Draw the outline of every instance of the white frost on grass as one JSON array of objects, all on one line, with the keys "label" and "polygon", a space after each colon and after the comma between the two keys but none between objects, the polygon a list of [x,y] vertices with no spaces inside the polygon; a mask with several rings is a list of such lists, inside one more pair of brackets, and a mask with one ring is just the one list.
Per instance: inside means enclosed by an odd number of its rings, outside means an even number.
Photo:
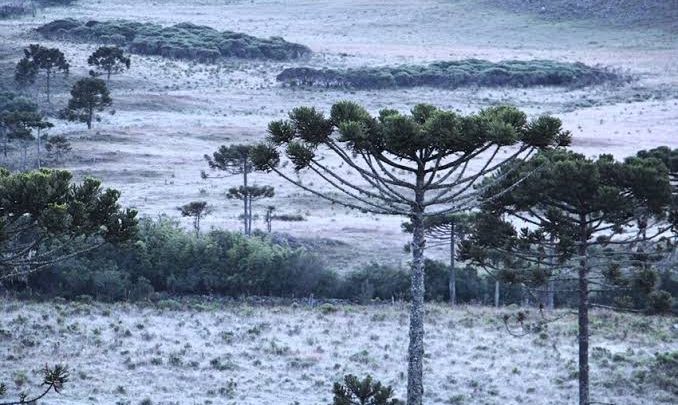
[{"label": "white frost on grass", "polygon": [[[314,405],[331,403],[331,385],[349,372],[361,376],[368,374],[394,387],[402,399],[406,385],[407,311],[405,305],[316,307],[296,306],[256,306],[195,301],[189,305],[170,301],[155,305],[65,303],[61,302],[32,303],[4,299],[0,304],[0,381],[9,382],[10,392],[40,383],[35,373],[46,363],[64,362],[70,366],[72,377],[62,395],[50,395],[47,404],[138,404],[143,398],[151,398],[154,404],[183,404],[188,403]],[[569,404],[576,400],[576,318],[572,315],[551,325],[546,338],[535,335],[519,338],[505,333],[500,312],[488,308],[462,307],[454,310],[442,305],[427,306],[425,379],[427,404]],[[621,404],[671,404],[671,394],[656,387],[648,373],[654,353],[675,350],[676,330],[672,319],[592,311],[592,397],[598,401]]]}]

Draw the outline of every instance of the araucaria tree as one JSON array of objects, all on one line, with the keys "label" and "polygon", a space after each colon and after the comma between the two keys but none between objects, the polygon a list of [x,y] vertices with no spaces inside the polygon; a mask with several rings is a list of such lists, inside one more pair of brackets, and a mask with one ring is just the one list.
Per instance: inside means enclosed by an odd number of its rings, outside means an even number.
[{"label": "araucaria tree", "polygon": [[108,83],[112,74],[120,73],[130,68],[131,62],[130,58],[124,55],[124,53],[122,49],[116,46],[102,46],[96,50],[93,54],[89,56],[87,63],[97,69],[90,71],[91,76],[95,76],[102,73],[102,72],[106,74],[107,82]]},{"label": "araucaria tree", "polygon": [[37,75],[40,70],[44,71],[46,76],[46,91],[48,103],[50,102],[51,84],[52,75],[60,71],[67,75],[70,67],[63,53],[57,48],[49,48],[36,44],[31,44],[28,48],[24,50],[24,56],[17,64],[15,72],[15,79],[21,87],[34,83]]},{"label": "araucaria tree", "polygon": [[[329,117],[314,108],[301,107],[291,110],[289,119],[269,123],[269,140],[252,149],[252,162],[258,170],[272,171],[305,190],[334,203],[378,214],[406,216],[412,223],[411,303],[408,358],[407,404],[421,405],[423,400],[424,324],[424,272],[425,220],[428,216],[437,216],[467,211],[476,205],[484,189],[473,188],[485,176],[494,173],[508,163],[530,155],[539,149],[546,149],[567,144],[570,138],[558,119],[544,116],[529,122],[523,112],[507,106],[489,108],[478,113],[466,116],[422,104],[415,106],[409,115],[393,110],[383,110],[375,117],[353,102],[343,101],[333,105]],[[282,147],[296,172],[311,172],[324,181],[331,190],[326,190],[306,184],[285,171],[280,163]],[[323,160],[323,154],[331,154],[339,158],[356,176],[352,178],[337,171]]]},{"label": "araucaria tree", "polygon": [[72,176],[69,172],[58,170],[44,170],[13,174],[0,168],[0,281],[21,276],[50,266],[56,263],[92,250],[108,242],[116,243],[126,241],[135,235],[137,224],[135,210],[121,209],[118,203],[120,192],[110,189],[103,190],[99,181],[89,178],[78,184],[71,183]]},{"label": "araucaria tree", "polygon": [[71,91],[71,97],[66,108],[62,112],[62,116],[71,121],[79,121],[87,124],[88,129],[91,129],[93,120],[97,118],[95,113],[99,112],[112,105],[112,99],[106,84],[103,80],[96,78],[84,78],[77,81],[74,85]]},{"label": "araucaria tree", "polygon": [[[671,197],[671,191],[667,167],[657,158],[631,158],[622,163],[607,154],[593,160],[572,152],[552,151],[538,156],[497,175],[485,192],[489,196],[511,187],[509,191],[487,202],[483,208],[494,221],[493,229],[503,229],[512,226],[499,218],[514,219],[526,227],[518,232],[501,232],[504,238],[491,237],[477,245],[503,252],[508,264],[504,271],[518,273],[513,277],[544,279],[544,275],[576,280],[578,297],[579,405],[591,405],[589,377],[589,311],[591,294],[612,290],[631,292],[637,288],[648,294],[654,286],[654,279],[649,265],[657,255],[648,248],[648,241],[666,234],[669,226],[667,220]],[[575,275],[566,273],[571,269],[575,269]]]},{"label": "araucaria tree", "polygon": [[[228,146],[223,145],[215,152],[211,156],[207,155],[204,156],[209,166],[213,170],[218,170],[226,172],[227,176],[238,175],[242,175],[242,186],[243,190],[249,189],[248,178],[248,174],[253,171],[251,157],[252,145],[237,144]],[[251,208],[248,199],[242,199],[243,203],[243,231],[245,235],[250,235],[251,231],[250,226],[251,222],[249,219],[251,215]],[[203,171],[201,174],[203,178],[214,177],[216,176],[209,176]]]},{"label": "araucaria tree", "polygon": [[189,217],[193,218],[193,226],[197,237],[200,233],[201,219],[210,213],[211,209],[205,201],[194,201],[177,208],[183,217]]},{"label": "araucaria tree", "polygon": [[274,197],[274,188],[270,186],[261,186],[253,185],[251,186],[242,186],[230,188],[227,193],[227,198],[244,201],[244,205],[247,206],[246,233],[250,236],[252,229],[252,202],[261,199]]}]

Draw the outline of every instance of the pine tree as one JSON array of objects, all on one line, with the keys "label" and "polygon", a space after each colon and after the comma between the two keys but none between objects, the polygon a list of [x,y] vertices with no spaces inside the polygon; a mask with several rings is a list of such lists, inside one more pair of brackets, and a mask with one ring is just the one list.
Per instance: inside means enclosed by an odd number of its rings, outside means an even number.
[{"label": "pine tree", "polygon": [[71,121],[79,121],[87,124],[88,129],[91,129],[93,120],[97,118],[95,112],[99,112],[112,105],[112,100],[106,84],[103,80],[96,78],[84,78],[77,81],[74,85],[71,91],[71,97],[66,108],[60,113],[63,117]]},{"label": "pine tree", "polygon": [[[555,147],[569,142],[569,133],[563,132],[559,120],[545,115],[529,123],[525,114],[512,107],[493,107],[468,116],[422,104],[415,106],[409,115],[393,110],[382,110],[376,118],[354,102],[343,101],[333,105],[329,117],[312,107],[299,107],[290,111],[289,119],[269,123],[269,141],[255,147],[252,152],[252,163],[258,170],[274,172],[293,184],[328,201],[363,211],[379,214],[405,216],[411,221],[413,231],[412,246],[410,333],[409,333],[407,403],[411,405],[421,405],[423,400],[424,321],[424,277],[425,217],[465,212],[476,206],[483,190],[473,188],[484,176],[492,174],[510,162],[530,155],[540,149]],[[334,193],[310,186],[289,174],[282,168],[279,148],[283,148],[296,173],[310,172],[319,177]],[[336,156],[359,176],[359,182],[339,173],[320,158],[324,152]]]},{"label": "pine tree", "polygon": [[[671,193],[668,171],[665,165],[656,159],[633,158],[622,163],[605,154],[594,160],[572,152],[557,151],[541,154],[527,162],[515,165],[497,174],[491,187],[485,189],[488,196],[515,184],[511,190],[484,204],[481,224],[476,225],[476,231],[465,247],[465,256],[473,258],[479,264],[493,266],[489,255],[499,255],[502,267],[496,267],[508,281],[540,286],[550,277],[572,278],[568,271],[575,268],[578,294],[579,404],[591,404],[588,360],[589,338],[589,314],[591,293],[609,290],[652,292],[655,280],[649,264],[663,253],[649,250],[649,241],[666,234],[670,226],[667,222]],[[504,216],[526,225],[518,231]]]},{"label": "pine tree", "polygon": [[95,76],[102,72],[106,73],[107,83],[109,83],[112,74],[120,73],[130,68],[131,62],[130,58],[124,55],[124,53],[122,49],[116,46],[102,46],[96,50],[93,54],[89,56],[87,63],[99,71],[90,71],[91,76]]},{"label": "pine tree", "polygon": [[199,236],[201,223],[202,218],[210,213],[211,209],[205,201],[194,201],[177,208],[183,217],[193,217],[193,226],[197,236]]},{"label": "pine tree", "polygon": [[[209,166],[213,170],[218,170],[226,172],[227,176],[238,175],[242,174],[242,186],[245,190],[249,188],[248,179],[248,174],[252,172],[253,168],[250,155],[252,149],[252,145],[247,145],[237,144],[239,145],[221,146],[212,156],[206,155],[204,156]],[[251,234],[251,219],[251,208],[248,199],[242,199],[243,203],[243,233],[248,236]],[[209,176],[204,171],[200,174],[203,178],[216,177],[220,176]]]}]

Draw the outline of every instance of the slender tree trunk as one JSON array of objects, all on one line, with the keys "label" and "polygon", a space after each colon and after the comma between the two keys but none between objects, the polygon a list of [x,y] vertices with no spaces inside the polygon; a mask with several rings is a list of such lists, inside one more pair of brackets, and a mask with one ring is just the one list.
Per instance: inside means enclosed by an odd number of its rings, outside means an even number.
[{"label": "slender tree trunk", "polygon": [[252,229],[252,216],[253,218],[252,209],[252,197],[250,194],[248,197],[248,234],[251,235]]},{"label": "slender tree trunk", "polygon": [[5,158],[7,158],[8,152],[8,148],[9,134],[7,130],[5,128],[1,127],[0,127],[3,137],[3,153]]},{"label": "slender tree trunk", "polygon": [[500,284],[498,280],[495,280],[494,302],[495,307],[497,308],[499,307],[500,295]]},{"label": "slender tree trunk", "polygon": [[248,222],[248,203],[247,199],[248,181],[248,165],[246,159],[243,165],[243,183],[245,194],[243,197],[244,221],[244,234],[249,237]]},{"label": "slender tree trunk", "polygon": [[40,129],[38,129],[37,134],[37,168],[40,169],[41,167],[40,151],[41,149],[41,138]]},{"label": "slender tree trunk", "polygon": [[554,310],[555,306],[555,282],[556,281],[551,278],[548,282],[547,293],[548,294],[547,299],[547,308],[550,310]]},{"label": "slender tree trunk", "polygon": [[413,259],[411,277],[411,292],[412,298],[410,320],[408,359],[407,405],[423,405],[423,369],[424,347],[424,315],[425,311],[424,304],[425,289],[424,278],[424,249],[425,245],[424,228],[424,212],[423,203],[424,199],[423,184],[424,178],[423,173],[417,178],[417,189],[415,193],[416,205],[413,209],[412,219],[413,229],[412,252]]},{"label": "slender tree trunk", "polygon": [[111,71],[109,68],[107,71],[107,85],[109,84],[111,75]]},{"label": "slender tree trunk", "polygon": [[90,105],[88,109],[87,110],[87,129],[92,129],[92,117],[94,114],[94,108]]},{"label": "slender tree trunk", "polygon": [[[555,280],[553,279],[554,275],[551,273],[547,282],[547,294],[546,305],[549,310],[554,310],[555,306]],[[550,251],[549,266],[552,272],[555,264],[555,260],[556,248],[552,247]],[[554,236],[551,236],[550,241],[551,245],[553,246],[555,240]]]},{"label": "slender tree trunk", "polygon": [[589,365],[588,361],[589,339],[589,324],[588,311],[589,307],[588,274],[587,245],[588,237],[586,219],[586,215],[580,216],[580,244],[578,253],[580,257],[580,264],[578,272],[579,299],[578,316],[578,327],[579,331],[578,335],[579,353],[579,405],[589,405],[590,400],[589,383]]},{"label": "slender tree trunk", "polygon": [[450,228],[450,263],[449,286],[448,284],[449,292],[450,302],[452,306],[455,306],[457,302],[456,297],[456,275],[455,250],[456,242],[455,227],[455,223],[451,221]]},{"label": "slender tree trunk", "polygon": [[47,98],[48,104],[51,104],[50,95],[51,70],[49,69],[47,69],[46,74],[46,80],[47,94]]}]

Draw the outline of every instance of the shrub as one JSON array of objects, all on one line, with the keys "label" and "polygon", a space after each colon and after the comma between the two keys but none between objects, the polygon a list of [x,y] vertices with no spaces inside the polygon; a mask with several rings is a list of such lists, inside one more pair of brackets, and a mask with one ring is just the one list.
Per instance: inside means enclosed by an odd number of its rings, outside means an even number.
[{"label": "shrub", "polygon": [[384,386],[378,381],[373,380],[369,374],[365,379],[361,380],[352,375],[345,375],[343,383],[335,383],[333,387],[333,395],[334,393],[333,405],[405,405],[402,401],[393,398],[393,389],[389,386]]},{"label": "shrub", "polygon": [[646,311],[650,314],[661,314],[670,313],[672,309],[672,297],[669,292],[660,290],[661,291],[653,291],[648,295],[647,300],[647,306]]}]

